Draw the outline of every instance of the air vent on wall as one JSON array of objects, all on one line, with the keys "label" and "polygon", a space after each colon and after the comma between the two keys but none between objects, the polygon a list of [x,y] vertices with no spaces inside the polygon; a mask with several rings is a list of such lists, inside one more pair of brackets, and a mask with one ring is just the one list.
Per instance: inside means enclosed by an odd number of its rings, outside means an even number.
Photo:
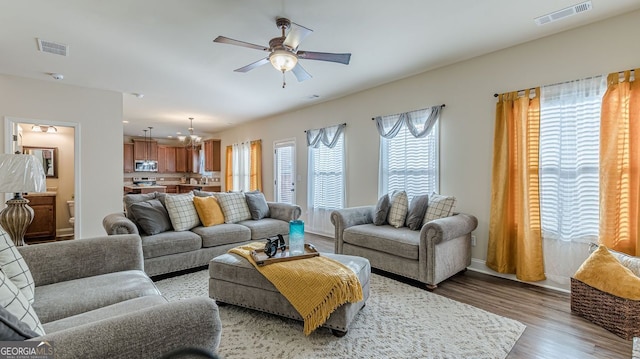
[{"label": "air vent on wall", "polygon": [[587,1],[582,3],[574,5],[570,7],[556,11],[552,13],[542,16],[538,17],[534,19],[535,23],[539,26],[562,19],[579,13],[587,11],[592,9],[591,1]]},{"label": "air vent on wall", "polygon": [[44,52],[50,53],[58,55],[67,56],[68,54],[68,45],[63,44],[44,40],[37,38],[39,51]]}]

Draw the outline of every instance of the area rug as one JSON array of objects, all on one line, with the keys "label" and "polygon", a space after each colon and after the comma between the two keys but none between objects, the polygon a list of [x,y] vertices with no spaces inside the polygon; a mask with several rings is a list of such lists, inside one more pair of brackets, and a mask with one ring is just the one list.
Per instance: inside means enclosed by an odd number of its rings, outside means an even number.
[{"label": "area rug", "polygon": [[[373,273],[370,280],[370,296],[366,305],[352,322],[347,335],[341,338],[334,337],[327,328],[320,328],[307,337],[302,334],[303,326],[301,322],[230,305],[219,307],[223,331],[218,353],[223,359],[270,358],[324,358],[478,358],[505,358],[525,329],[522,323],[500,316]],[[155,283],[168,300],[173,301],[196,296],[208,296],[208,270],[196,272],[159,281]]]}]

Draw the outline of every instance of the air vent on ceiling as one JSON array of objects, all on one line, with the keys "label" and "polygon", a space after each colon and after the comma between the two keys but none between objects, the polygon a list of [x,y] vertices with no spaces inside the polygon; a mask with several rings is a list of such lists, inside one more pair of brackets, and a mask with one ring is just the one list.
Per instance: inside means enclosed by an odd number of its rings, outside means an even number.
[{"label": "air vent on ceiling", "polygon": [[67,56],[68,54],[68,45],[63,44],[44,40],[37,38],[39,51],[44,52],[50,53],[58,55]]},{"label": "air vent on ceiling", "polygon": [[592,9],[592,5],[591,1],[587,1],[582,3],[574,5],[570,7],[556,11],[552,13],[542,16],[538,17],[534,19],[535,23],[539,26],[562,19],[579,13],[587,11]]}]

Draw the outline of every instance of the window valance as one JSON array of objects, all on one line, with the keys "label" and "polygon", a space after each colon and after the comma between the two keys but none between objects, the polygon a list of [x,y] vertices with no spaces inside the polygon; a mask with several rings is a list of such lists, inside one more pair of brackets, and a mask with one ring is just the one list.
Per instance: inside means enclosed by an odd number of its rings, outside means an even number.
[{"label": "window valance", "polygon": [[319,129],[314,129],[306,130],[307,146],[309,147],[318,148],[322,144],[330,148],[334,148],[337,143],[340,136],[344,131],[346,124],[344,123],[337,125],[323,128]]},{"label": "window valance", "polygon": [[419,138],[427,136],[439,118],[444,105],[439,105],[428,108],[399,114],[374,117],[378,132],[383,137],[389,139],[394,138],[399,132],[403,125],[407,126],[408,130],[414,137]]}]

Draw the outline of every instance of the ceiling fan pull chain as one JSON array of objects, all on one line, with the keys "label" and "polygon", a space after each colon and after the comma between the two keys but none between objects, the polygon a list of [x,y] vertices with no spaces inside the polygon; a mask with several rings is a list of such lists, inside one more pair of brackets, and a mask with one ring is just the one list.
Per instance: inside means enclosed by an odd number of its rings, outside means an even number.
[{"label": "ceiling fan pull chain", "polygon": [[286,84],[285,79],[285,72],[286,71],[282,70],[283,80],[283,84],[282,88],[285,88]]}]

